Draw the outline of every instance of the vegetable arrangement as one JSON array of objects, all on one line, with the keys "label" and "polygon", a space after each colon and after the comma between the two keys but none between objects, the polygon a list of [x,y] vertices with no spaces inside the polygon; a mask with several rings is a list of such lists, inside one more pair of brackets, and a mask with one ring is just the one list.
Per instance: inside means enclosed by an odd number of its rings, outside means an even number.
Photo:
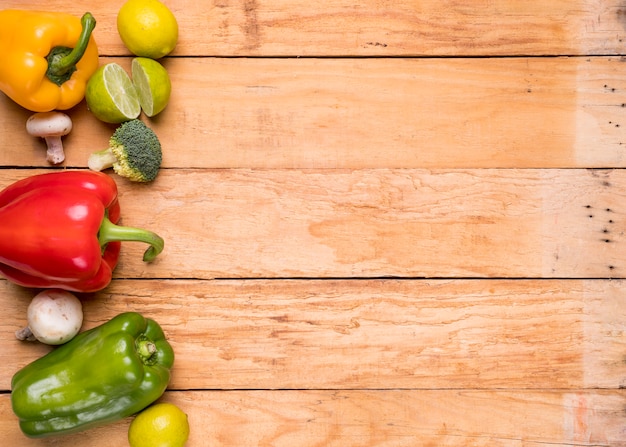
[{"label": "vegetable arrangement", "polygon": [[[120,314],[100,325],[81,333],[83,314],[80,298],[72,294],[97,292],[107,287],[117,266],[123,240],[149,244],[142,261],[151,263],[164,250],[164,240],[152,231],[119,225],[121,214],[116,181],[102,171],[112,167],[116,174],[133,182],[150,182],[156,180],[162,160],[162,146],[155,133],[137,115],[112,122],[91,110],[93,116],[100,121],[121,123],[110,139],[108,148],[94,152],[87,162],[87,169],[62,171],[35,175],[17,181],[0,191],[0,275],[19,286],[40,289],[27,308],[27,327],[15,333],[16,339],[36,341],[54,346],[52,351],[16,372],[11,383],[11,404],[25,436],[36,438],[73,433],[113,422],[140,413],[160,398],[168,386],[174,361],[174,353],[159,323],[133,311]],[[48,163],[56,166],[66,159],[61,139],[72,130],[72,118],[59,110],[67,111],[85,99],[88,84],[100,70],[97,45],[92,34],[97,22],[89,11],[80,18],[60,12],[0,10],[0,90],[20,106],[35,113],[27,120],[26,130],[30,135],[45,139]],[[143,58],[132,63],[141,69],[133,73],[138,86],[131,85],[148,118],[161,112],[169,99],[170,81],[164,68],[156,61],[147,61],[142,48]],[[168,29],[177,31],[160,57],[173,50],[178,35],[175,17],[157,0],[126,0],[123,24],[118,16],[118,32],[126,38],[150,13],[153,29],[143,38],[149,44],[160,26],[154,17],[166,16]],[[163,433],[178,432],[178,441],[166,445],[182,446],[187,440],[189,427],[185,414],[177,426],[172,425],[153,435],[163,439]],[[113,99],[123,102],[124,96],[106,89],[107,98],[97,97],[104,89],[91,89],[88,104],[108,104]],[[142,421],[155,417],[163,407],[151,406],[153,411],[144,415]],[[135,427],[130,447],[138,446],[146,437],[137,437]]]},{"label": "vegetable arrangement", "polygon": [[161,396],[169,383],[171,369],[174,359],[174,353],[161,328],[156,322],[133,312],[121,314],[99,326],[81,333],[65,344],[21,369],[13,376],[11,399],[13,409],[20,421],[20,428],[28,437],[41,437],[75,432],[116,421],[142,410]]}]

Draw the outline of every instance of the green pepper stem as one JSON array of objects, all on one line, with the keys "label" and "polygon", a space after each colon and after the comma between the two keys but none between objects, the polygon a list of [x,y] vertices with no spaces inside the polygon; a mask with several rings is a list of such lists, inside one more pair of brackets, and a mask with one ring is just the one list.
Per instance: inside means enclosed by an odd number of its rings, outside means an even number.
[{"label": "green pepper stem", "polygon": [[[65,47],[54,47],[48,57],[48,68],[46,74],[51,81],[59,85],[69,79],[68,75],[74,72],[77,64],[83,56],[88,46],[91,35],[96,25],[96,21],[92,14],[88,12],[82,16],[81,21],[82,30],[74,48],[68,49]],[[68,53],[66,50],[70,50]]]},{"label": "green pepper stem", "polygon": [[150,340],[144,337],[140,337],[136,342],[136,346],[137,352],[144,362],[148,362],[152,356],[156,353],[157,349],[155,344]]},{"label": "green pepper stem", "polygon": [[148,243],[150,246],[145,252],[143,256],[143,262],[152,262],[158,254],[161,253],[164,247],[164,240],[155,233],[148,230],[123,226],[119,226],[111,222],[106,215],[104,216],[99,230],[98,237],[100,245],[103,248],[107,243],[117,241],[135,241]]}]

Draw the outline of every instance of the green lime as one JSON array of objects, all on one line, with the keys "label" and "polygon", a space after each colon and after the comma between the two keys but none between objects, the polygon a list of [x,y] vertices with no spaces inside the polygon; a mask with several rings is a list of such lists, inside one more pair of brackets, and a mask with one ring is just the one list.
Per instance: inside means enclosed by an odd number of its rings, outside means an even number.
[{"label": "green lime", "polygon": [[86,87],[85,97],[88,107],[97,118],[105,122],[112,123],[118,123],[130,120],[138,117],[141,111],[139,97],[135,87],[125,70],[119,65],[115,63],[109,63],[99,68],[92,76],[89,80]]},{"label": "green lime", "polygon": [[157,0],[128,0],[120,9],[117,16],[117,26],[118,32],[125,46],[135,55],[154,59],[158,59],[170,53],[177,44],[178,36],[178,24],[174,15],[164,4]]},{"label": "green lime", "polygon": [[151,406],[139,413],[131,423],[129,428],[128,439],[131,447],[183,447],[187,442],[189,435],[189,424],[187,416],[180,408],[173,404],[169,403],[159,403]]},{"label": "green lime", "polygon": [[152,59],[141,57],[132,59],[132,80],[138,93],[141,107],[146,115],[150,117],[154,116],[161,112],[167,105],[169,101],[171,90],[171,82],[167,71],[160,63]]}]

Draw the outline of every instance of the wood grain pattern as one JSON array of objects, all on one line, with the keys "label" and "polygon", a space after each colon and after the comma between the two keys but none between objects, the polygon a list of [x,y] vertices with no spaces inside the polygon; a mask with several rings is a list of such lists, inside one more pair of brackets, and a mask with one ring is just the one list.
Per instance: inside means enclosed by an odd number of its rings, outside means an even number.
[{"label": "wood grain pattern", "polygon": [[[493,447],[587,445],[598,447],[621,447],[625,445],[623,419],[626,392],[593,391],[572,393],[563,391],[376,390],[333,391],[329,390],[302,391],[214,391],[168,392],[163,399],[188,410],[193,429],[188,445],[201,446],[219,445],[276,447],[303,446],[359,447],[365,445],[377,447],[414,447],[417,440],[422,446]],[[95,447],[126,444],[126,435],[129,419],[112,425],[59,439],[27,440],[17,431],[15,417],[11,412],[8,396],[0,395],[0,429],[6,442],[25,447],[51,447],[79,443]]]},{"label": "wood grain pattern", "polygon": [[[149,123],[158,133],[164,148],[164,166],[172,168],[376,168],[552,168],[626,166],[624,130],[626,123],[624,63],[616,58],[381,59],[243,59],[184,58],[165,60],[175,89],[168,109]],[[0,153],[0,166],[45,166],[44,142],[22,131],[29,113],[1,97],[0,135],[11,135],[12,143]],[[65,139],[68,167],[85,167],[89,153],[106,147],[115,126],[95,122],[83,104],[71,112],[75,131]],[[103,59],[102,63],[116,61],[129,68],[129,59]]]},{"label": "wood grain pattern", "polygon": [[[126,243],[116,276],[142,278],[311,278],[408,277],[623,278],[626,271],[623,240],[626,222],[623,207],[626,178],[623,170],[387,170],[236,170],[164,170],[152,185],[134,185],[117,177],[125,225],[146,227],[166,239],[166,250],[150,265],[141,261],[144,244]],[[40,171],[5,171],[1,186]]]},{"label": "wood grain pattern", "polygon": [[[625,340],[620,336],[626,329],[626,304],[622,299],[623,281],[483,281],[388,280],[278,281],[117,281],[96,296],[83,297],[86,330],[126,310],[142,308],[142,313],[160,322],[173,344],[177,356],[171,389],[276,389],[380,389],[556,389],[621,388],[626,385]],[[6,318],[0,329],[6,347],[0,354],[0,389],[6,389],[15,370],[48,351],[48,347],[19,342],[12,335],[26,322],[24,317],[30,293],[1,281]]]},{"label": "wood grain pattern", "polygon": [[[548,3],[517,0],[501,0],[486,2],[478,0],[451,0],[443,2],[435,0],[362,0],[358,2],[343,0],[328,0],[322,5],[301,0],[217,0],[179,3],[171,0],[166,1],[178,18],[181,30],[179,44],[174,52],[176,56],[348,56],[531,55],[552,55],[622,54],[625,33],[626,13],[623,3],[618,0],[554,0]],[[117,34],[115,17],[124,0],[113,0],[95,5],[93,1],[79,0],[69,3],[59,0],[26,4],[18,0],[4,0],[2,7],[59,10],[81,15],[87,10],[95,10],[98,23],[95,33],[102,55],[128,54]]]},{"label": "wood grain pattern", "polygon": [[[626,84],[623,64],[626,6],[619,0],[533,2],[514,0],[381,0],[306,2],[299,0],[164,0],[182,25],[178,47],[164,62],[174,84],[169,108],[153,120],[142,117],[157,133],[164,147],[163,169],[153,184],[133,184],[109,172],[119,185],[123,224],[151,229],[165,238],[165,250],[152,265],[141,262],[143,244],[126,243],[111,285],[99,293],[82,295],[86,330],[130,309],[161,322],[177,353],[172,381],[162,400],[176,403],[189,414],[192,435],[186,447],[441,446],[548,446],[625,447],[626,328],[625,169]],[[13,333],[25,324],[27,304],[36,291],[0,281],[0,412],[0,444],[15,447],[127,445],[129,419],[70,437],[32,440],[21,434],[10,404],[10,378],[19,368],[53,348],[16,341]],[[30,114],[0,95],[0,188],[26,176],[49,171],[42,141],[26,135],[23,125]],[[115,17],[123,1],[1,1],[0,8],[63,10],[78,15],[88,10],[96,16],[101,63],[117,62],[129,69],[131,58],[116,32]],[[59,169],[85,169],[89,153],[105,147],[116,126],[99,123],[82,104],[70,111],[75,129],[65,140],[68,161]]]}]

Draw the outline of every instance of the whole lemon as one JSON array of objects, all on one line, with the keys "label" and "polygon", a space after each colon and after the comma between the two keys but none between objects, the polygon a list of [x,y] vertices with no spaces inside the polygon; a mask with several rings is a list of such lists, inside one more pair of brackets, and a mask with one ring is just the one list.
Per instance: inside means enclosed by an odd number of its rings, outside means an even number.
[{"label": "whole lemon", "polygon": [[166,5],[157,0],[128,0],[120,9],[117,16],[117,26],[118,32],[125,46],[135,55],[155,59],[159,59],[170,53],[176,46],[178,39],[178,24],[176,18]]},{"label": "whole lemon", "polygon": [[140,412],[131,423],[129,427],[128,438],[131,447],[183,447],[187,442],[189,435],[189,425],[187,415],[176,405],[169,403],[157,403]]}]

